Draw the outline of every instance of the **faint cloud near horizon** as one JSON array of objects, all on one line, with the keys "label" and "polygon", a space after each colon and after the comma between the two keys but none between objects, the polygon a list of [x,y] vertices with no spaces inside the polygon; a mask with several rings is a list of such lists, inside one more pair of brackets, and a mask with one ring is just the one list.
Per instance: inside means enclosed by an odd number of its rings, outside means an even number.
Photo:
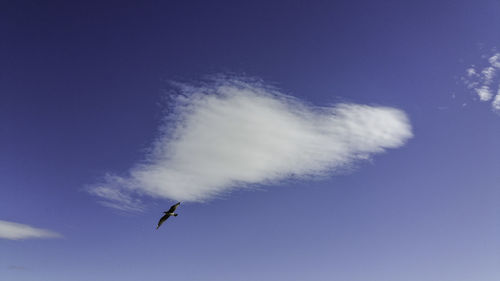
[{"label": "faint cloud near horizon", "polygon": [[485,60],[480,67],[473,65],[466,69],[466,75],[461,78],[467,87],[474,92],[481,102],[490,102],[493,110],[500,113],[500,80],[498,76],[498,71],[500,68],[500,52],[496,52],[490,56],[484,56]]},{"label": "faint cloud near horizon", "polygon": [[306,179],[314,177],[323,177],[351,166],[355,162],[368,159],[374,154],[381,153],[387,149],[401,147],[413,136],[411,125],[405,113],[396,108],[345,103],[322,107],[314,106],[281,92],[258,81],[220,77],[209,82],[196,84],[175,84],[178,93],[172,100],[171,107],[159,134],[144,161],[135,165],[123,176],[107,174],[104,180],[87,188],[90,193],[101,198],[101,204],[123,210],[141,210],[141,196],[198,202],[209,200],[238,188],[251,188],[257,185],[276,183],[285,179]]},{"label": "faint cloud near horizon", "polygon": [[53,231],[44,229],[38,228],[23,224],[1,220],[0,221],[0,239],[19,240],[23,239],[44,238],[59,238],[63,236]]},{"label": "faint cloud near horizon", "polygon": [[28,268],[24,266],[15,265],[11,265],[7,267],[7,269],[17,271],[24,271],[28,270]]}]

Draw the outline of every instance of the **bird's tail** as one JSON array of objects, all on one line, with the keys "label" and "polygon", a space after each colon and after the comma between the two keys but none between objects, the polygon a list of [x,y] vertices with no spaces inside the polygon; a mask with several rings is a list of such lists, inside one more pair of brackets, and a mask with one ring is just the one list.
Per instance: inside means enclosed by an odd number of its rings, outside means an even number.
[{"label": "bird's tail", "polygon": [[159,225],[155,228],[158,229],[159,229]]},{"label": "bird's tail", "polygon": [[178,216],[178,214],[176,213],[172,214],[175,216]]}]

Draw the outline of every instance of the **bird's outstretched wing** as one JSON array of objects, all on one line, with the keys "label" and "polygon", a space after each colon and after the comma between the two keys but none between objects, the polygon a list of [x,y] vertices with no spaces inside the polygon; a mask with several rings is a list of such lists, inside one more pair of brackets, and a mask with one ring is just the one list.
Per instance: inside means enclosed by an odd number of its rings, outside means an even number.
[{"label": "bird's outstretched wing", "polygon": [[161,217],[159,221],[156,229],[158,229],[163,223],[163,222],[167,220],[170,216],[169,214],[166,214],[162,217]]},{"label": "bird's outstretched wing", "polygon": [[169,210],[168,209],[168,213],[173,213],[180,204],[180,202],[177,203],[171,206]]}]

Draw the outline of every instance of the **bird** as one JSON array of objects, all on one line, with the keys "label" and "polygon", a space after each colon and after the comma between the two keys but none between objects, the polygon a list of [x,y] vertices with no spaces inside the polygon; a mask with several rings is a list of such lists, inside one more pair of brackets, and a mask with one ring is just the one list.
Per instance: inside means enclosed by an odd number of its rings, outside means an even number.
[{"label": "bird", "polygon": [[165,221],[171,216],[178,216],[178,214],[176,213],[174,213],[176,209],[180,204],[182,202],[179,202],[171,206],[169,210],[164,212],[164,216],[160,218],[160,219],[156,228],[157,229],[162,225],[164,221]]}]

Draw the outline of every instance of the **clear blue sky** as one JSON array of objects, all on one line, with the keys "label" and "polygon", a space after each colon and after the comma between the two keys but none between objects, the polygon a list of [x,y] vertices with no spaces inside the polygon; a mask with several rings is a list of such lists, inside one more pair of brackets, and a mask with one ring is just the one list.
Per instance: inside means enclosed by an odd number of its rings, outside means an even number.
[{"label": "clear blue sky", "polygon": [[[484,68],[500,44],[500,2],[496,1],[272,1],[88,1],[49,1],[3,1],[0,6],[0,220],[22,224],[58,233],[60,237],[12,240],[0,238],[0,279],[10,281],[45,280],[174,280],[345,281],[498,281],[500,277],[500,188],[500,116],[461,81],[469,67]],[[258,191],[241,189],[201,203],[187,202],[178,208],[179,217],[169,219],[157,232],[154,228],[158,218],[174,201],[152,196],[140,197],[145,206],[143,212],[125,212],[104,206],[85,188],[100,181],[106,173],[124,174],[142,160],[159,134],[172,89],[168,81],[198,81],[207,75],[222,74],[259,78],[307,104],[319,106],[347,103],[392,107],[405,112],[411,124],[413,137],[399,147],[375,155],[368,161],[356,162],[352,170],[332,173],[320,179],[296,179],[260,184]]]}]

